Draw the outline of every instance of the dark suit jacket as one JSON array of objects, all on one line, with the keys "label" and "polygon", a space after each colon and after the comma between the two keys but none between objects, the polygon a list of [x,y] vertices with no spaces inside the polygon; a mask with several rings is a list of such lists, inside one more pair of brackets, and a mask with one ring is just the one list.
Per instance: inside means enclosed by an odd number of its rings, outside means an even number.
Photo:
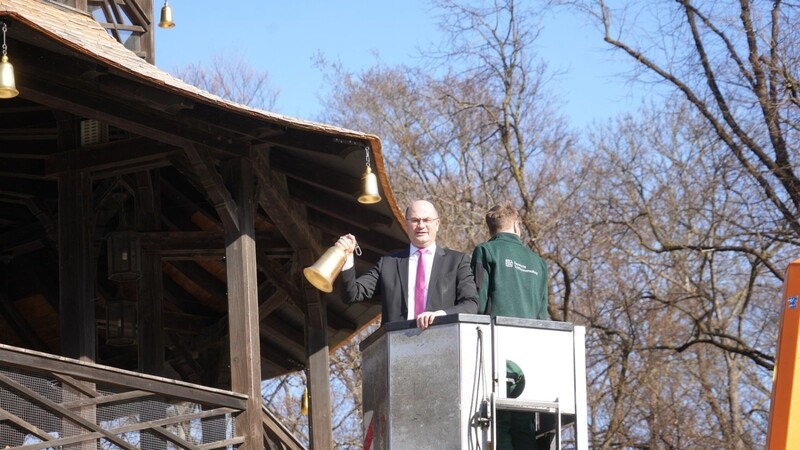
[{"label": "dark suit jacket", "polygon": [[[407,320],[407,289],[409,277],[408,269],[409,249],[382,258],[370,271],[356,279],[355,268],[341,271],[341,278],[344,284],[343,300],[346,304],[364,301],[378,295],[382,296],[382,323]],[[466,255],[456,251],[437,246],[428,286],[426,311],[444,310],[447,314],[466,313],[477,314],[478,297],[474,279]]]}]

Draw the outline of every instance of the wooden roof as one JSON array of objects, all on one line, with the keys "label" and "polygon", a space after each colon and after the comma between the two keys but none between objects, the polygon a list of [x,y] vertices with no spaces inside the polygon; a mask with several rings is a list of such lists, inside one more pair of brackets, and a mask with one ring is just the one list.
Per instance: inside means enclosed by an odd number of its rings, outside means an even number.
[{"label": "wooden roof", "polygon": [[[254,109],[211,95],[150,65],[111,37],[90,15],[51,2],[30,0],[0,0],[0,19],[8,24],[8,56],[15,69],[18,98],[0,100],[0,253],[7,273],[0,291],[0,343],[61,354],[62,316],[59,295],[59,225],[71,212],[59,210],[59,180],[76,173],[91,175],[92,254],[96,261],[97,362],[123,368],[136,368],[136,348],[106,347],[103,337],[105,305],[119,287],[107,279],[106,236],[126,223],[138,229],[144,248],[160,252],[163,277],[163,314],[168,370],[188,382],[212,379],[223,385],[227,379],[225,364],[214,365],[215,375],[209,376],[208,353],[227,353],[227,299],[224,231],[227,221],[237,220],[230,213],[226,162],[242,156],[252,161],[257,180],[256,246],[257,250],[263,377],[269,377],[304,367],[304,318],[299,291],[303,285],[298,250],[309,250],[318,256],[342,234],[355,233],[364,252],[359,264],[373,264],[380,255],[407,245],[399,211],[388,184],[377,136]],[[380,314],[379,304],[344,305],[335,294],[325,296],[330,344],[333,348]],[[380,182],[382,201],[374,205],[361,205],[356,200],[365,166],[365,148]],[[137,298],[142,288],[134,284],[121,287],[128,297]]]}]

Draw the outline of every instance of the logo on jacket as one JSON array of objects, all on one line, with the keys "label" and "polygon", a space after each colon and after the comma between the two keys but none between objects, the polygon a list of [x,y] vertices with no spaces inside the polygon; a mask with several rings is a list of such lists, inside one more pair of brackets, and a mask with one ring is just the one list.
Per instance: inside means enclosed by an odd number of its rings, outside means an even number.
[{"label": "logo on jacket", "polygon": [[527,273],[530,273],[538,276],[539,274],[538,272],[532,269],[528,269],[526,266],[511,259],[506,258],[504,261],[505,267],[509,268],[513,268],[516,270]]}]

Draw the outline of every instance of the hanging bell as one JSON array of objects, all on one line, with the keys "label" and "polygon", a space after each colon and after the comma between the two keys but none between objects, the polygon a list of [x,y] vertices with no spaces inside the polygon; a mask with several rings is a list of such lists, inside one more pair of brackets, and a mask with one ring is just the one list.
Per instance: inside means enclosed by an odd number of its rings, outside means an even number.
[{"label": "hanging bell", "polygon": [[4,54],[0,63],[0,98],[5,99],[16,97],[19,93],[15,86],[15,79],[12,64],[8,62],[8,57]]},{"label": "hanging bell", "polygon": [[347,256],[346,252],[338,246],[334,245],[327,250],[313,265],[304,269],[304,275],[309,282],[319,290],[328,293],[333,292],[333,283],[340,272],[346,260]]},{"label": "hanging bell", "polygon": [[159,23],[159,27],[164,28],[171,28],[175,26],[173,19],[172,10],[167,1],[165,1],[164,5],[161,10],[161,18]]},{"label": "hanging bell", "polygon": [[378,183],[376,175],[372,171],[369,165],[362,177],[362,193],[358,198],[358,202],[364,204],[372,204],[380,202],[381,198],[378,191]]},{"label": "hanging bell", "polygon": [[301,400],[301,409],[300,411],[301,415],[306,416],[308,415],[308,389],[306,388],[303,393]]}]

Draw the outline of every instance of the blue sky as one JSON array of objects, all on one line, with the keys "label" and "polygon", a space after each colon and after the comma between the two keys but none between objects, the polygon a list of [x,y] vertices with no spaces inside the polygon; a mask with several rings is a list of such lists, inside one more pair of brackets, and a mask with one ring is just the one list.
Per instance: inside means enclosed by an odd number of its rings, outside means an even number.
[{"label": "blue sky", "polygon": [[[252,67],[269,73],[271,86],[281,90],[274,112],[315,121],[321,109],[319,99],[328,92],[322,73],[313,65],[312,58],[319,53],[329,60],[340,61],[348,71],[358,71],[373,65],[379,60],[388,65],[405,63],[412,65],[418,60],[419,50],[439,41],[438,29],[428,1],[420,0],[385,1],[343,0],[278,1],[272,0],[231,0],[224,2],[205,0],[169,0],[176,27],[167,30],[158,28],[156,35],[156,65],[170,72],[185,65],[211,61],[216,56],[233,54],[246,60]],[[638,104],[637,95],[625,81],[624,71],[630,67],[622,57],[613,57],[598,30],[584,19],[571,14],[549,14],[544,22],[544,30],[536,45],[537,52],[559,76],[549,86],[563,102],[562,111],[577,128],[596,120],[603,120],[620,112],[633,110]],[[155,0],[157,19],[163,3]]]}]

